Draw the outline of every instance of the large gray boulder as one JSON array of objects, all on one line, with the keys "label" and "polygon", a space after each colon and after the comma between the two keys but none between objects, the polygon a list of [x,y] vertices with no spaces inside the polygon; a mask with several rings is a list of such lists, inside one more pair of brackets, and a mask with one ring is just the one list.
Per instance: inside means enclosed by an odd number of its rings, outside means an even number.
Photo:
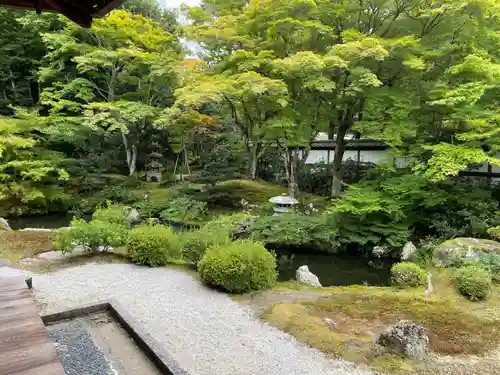
[{"label": "large gray boulder", "polygon": [[307,265],[302,265],[304,266],[299,267],[296,272],[296,280],[300,283],[308,285],[314,287],[322,287],[322,286],[317,276],[311,272],[309,270]]},{"label": "large gray boulder", "polygon": [[12,231],[12,230],[9,225],[7,220],[1,217],[0,218],[0,230],[8,231]]},{"label": "large gray boulder", "polygon": [[492,240],[471,238],[456,238],[444,242],[434,250],[433,259],[434,265],[440,267],[448,267],[458,260],[467,261],[479,261],[481,254],[494,252],[500,254],[500,243]]},{"label": "large gray boulder", "polygon": [[127,219],[129,222],[130,223],[135,223],[140,221],[140,215],[136,208],[130,208],[129,213],[128,211]]},{"label": "large gray boulder", "polygon": [[401,260],[405,261],[411,258],[417,251],[417,249],[415,245],[410,241],[404,245],[401,255]]},{"label": "large gray boulder", "polygon": [[429,351],[429,340],[425,328],[411,321],[403,320],[396,324],[387,328],[384,332],[381,333],[377,341],[381,345],[387,348],[393,352],[407,357],[413,359],[421,360],[425,358]]}]

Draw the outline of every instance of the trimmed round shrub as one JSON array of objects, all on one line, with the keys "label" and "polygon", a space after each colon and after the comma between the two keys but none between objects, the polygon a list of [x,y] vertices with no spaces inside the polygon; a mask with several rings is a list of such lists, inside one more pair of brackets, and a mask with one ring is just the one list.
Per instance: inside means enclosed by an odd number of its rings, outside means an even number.
[{"label": "trimmed round shrub", "polygon": [[474,265],[463,267],[457,270],[455,281],[459,293],[473,301],[488,299],[490,295],[492,286],[492,277],[489,271],[482,267]]},{"label": "trimmed round shrub", "polygon": [[275,283],[277,278],[276,261],[274,254],[268,252],[262,244],[247,240],[241,240],[219,247],[213,247],[208,249],[198,265],[198,270],[202,280],[211,285],[219,287],[231,293],[241,293],[256,290],[260,290],[272,287]]},{"label": "trimmed round shrub", "polygon": [[127,251],[132,261],[138,264],[143,264],[155,267],[165,265],[180,260],[182,256],[181,245],[179,237],[171,228],[160,225],[141,225],[133,229],[130,233],[127,243]]},{"label": "trimmed round shrub", "polygon": [[405,262],[394,264],[394,266],[391,269],[391,278],[392,284],[403,288],[412,287],[416,287],[425,284],[426,274],[424,270],[415,263]]},{"label": "trimmed round shrub", "polygon": [[223,231],[208,232],[202,229],[202,230],[184,232],[181,237],[183,258],[195,265],[200,261],[208,248],[215,246],[221,246],[230,243],[231,241],[228,235]]},{"label": "trimmed round shrub", "polygon": [[207,244],[202,234],[198,231],[191,231],[183,233],[181,237],[183,258],[188,261],[196,266],[203,256],[207,248]]}]

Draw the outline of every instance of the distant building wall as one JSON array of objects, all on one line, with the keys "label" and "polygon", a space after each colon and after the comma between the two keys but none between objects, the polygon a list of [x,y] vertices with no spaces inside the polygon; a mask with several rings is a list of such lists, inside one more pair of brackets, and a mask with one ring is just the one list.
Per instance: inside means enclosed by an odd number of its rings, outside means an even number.
[{"label": "distant building wall", "polygon": [[[391,154],[390,149],[381,142],[366,140],[352,139],[347,142],[346,149],[343,156],[343,162],[350,160],[364,164],[367,163],[378,165],[387,164],[391,164],[395,161],[397,168],[405,168],[408,164],[407,159],[400,157],[395,157]],[[320,164],[325,163],[332,164],[334,156],[334,141],[330,140],[319,139],[314,142],[306,160],[306,164]],[[479,165],[474,165],[461,172],[461,175],[473,177],[484,177],[490,179],[491,182],[500,182],[500,166],[491,165],[485,162]],[[500,152],[496,157],[500,159]]]},{"label": "distant building wall", "polygon": [[[345,150],[343,157],[343,161],[351,160],[354,161],[358,161],[358,156],[360,163],[370,163],[377,164],[392,163],[394,158],[388,150]],[[333,162],[334,154],[334,150],[322,150],[314,149],[310,151],[308,157],[305,164],[327,163],[329,164]]]}]

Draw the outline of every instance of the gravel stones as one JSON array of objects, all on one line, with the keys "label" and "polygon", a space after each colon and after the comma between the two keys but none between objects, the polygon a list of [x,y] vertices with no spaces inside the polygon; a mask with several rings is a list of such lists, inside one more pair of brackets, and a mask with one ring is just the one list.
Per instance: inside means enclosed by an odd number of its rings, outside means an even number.
[{"label": "gravel stones", "polygon": [[63,366],[66,375],[113,375],[115,374],[111,369],[104,355],[94,342],[83,323],[78,320],[67,322],[47,327],[49,334],[55,343],[59,358]]},{"label": "gravel stones", "polygon": [[178,363],[192,375],[250,375],[261,374],[284,375],[372,375],[369,371],[362,370],[347,362],[328,358],[320,352],[298,342],[292,337],[260,321],[246,308],[233,301],[229,296],[207,288],[183,271],[167,268],[151,268],[125,264],[111,264],[101,265],[92,264],[62,270],[52,275],[37,275],[35,300],[49,312],[59,311],[80,305],[115,298],[165,348]]}]

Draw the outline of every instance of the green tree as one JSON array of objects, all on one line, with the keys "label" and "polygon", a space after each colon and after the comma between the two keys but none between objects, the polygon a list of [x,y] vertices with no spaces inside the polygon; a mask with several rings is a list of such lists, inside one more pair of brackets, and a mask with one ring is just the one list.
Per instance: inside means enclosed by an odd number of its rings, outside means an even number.
[{"label": "green tree", "polygon": [[222,116],[229,116],[245,143],[245,148],[250,158],[249,176],[254,180],[257,176],[257,164],[273,140],[270,136],[272,128],[288,123],[282,116],[282,111],[287,105],[288,94],[286,86],[282,81],[269,78],[252,71],[230,75],[221,74],[212,75],[201,73],[197,75],[176,91],[176,107],[182,110],[190,108],[200,109],[208,104],[219,106]]},{"label": "green tree", "polygon": [[[416,157],[429,176],[439,178],[455,173],[472,162],[487,161],[489,156],[479,146],[491,132],[495,99],[497,32],[496,19],[499,7],[489,0],[477,1],[447,0],[439,3],[426,1],[347,0],[342,2],[327,0],[294,1],[268,0],[250,0],[248,4],[232,2],[233,7],[226,7],[215,1],[205,2],[200,6],[186,10],[194,23],[187,28],[187,35],[199,41],[216,71],[228,74],[258,73],[268,78],[287,82],[287,107],[282,112],[294,137],[299,133],[312,134],[326,121],[330,136],[335,142],[332,195],[339,196],[342,189],[342,161],[348,134],[378,137],[397,147],[399,152]],[[497,152],[491,143],[491,153]]]},{"label": "green tree", "polygon": [[0,113],[8,115],[14,112],[8,106],[21,106],[32,107],[38,104],[39,90],[36,74],[41,59],[46,51],[41,38],[41,33],[57,28],[58,24],[56,15],[39,15],[36,20],[31,13],[13,9],[0,8],[0,28],[2,32],[0,36],[0,54],[2,58],[0,62]]},{"label": "green tree", "polygon": [[50,108],[51,117],[74,123],[83,120],[87,126],[100,128],[107,132],[120,132],[130,175],[135,174],[139,144],[147,145],[146,136],[151,133],[154,120],[159,112],[155,108],[169,106],[173,99],[173,90],[177,80],[174,68],[179,56],[177,52],[179,45],[176,37],[163,29],[160,25],[141,15],[133,15],[124,11],[113,11],[108,17],[95,21],[91,29],[85,30],[67,22],[63,33],[45,34],[43,38],[50,52],[45,57],[44,64],[40,71],[40,77],[47,86],[42,94],[42,103]]},{"label": "green tree", "polygon": [[[63,155],[47,148],[46,144],[55,129],[48,123],[34,114],[26,111],[18,110],[14,117],[0,117],[0,200],[3,206],[10,210],[15,210],[21,207],[43,201],[47,198],[47,187],[69,178],[67,173],[61,166]],[[16,215],[19,212],[7,212]]]}]

